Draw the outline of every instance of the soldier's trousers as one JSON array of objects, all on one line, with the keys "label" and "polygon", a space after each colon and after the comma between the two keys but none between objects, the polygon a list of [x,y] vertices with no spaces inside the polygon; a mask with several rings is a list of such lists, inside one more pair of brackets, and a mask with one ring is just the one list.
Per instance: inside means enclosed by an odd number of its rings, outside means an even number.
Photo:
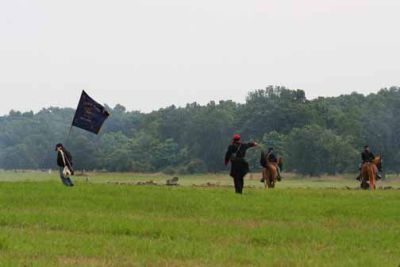
[{"label": "soldier's trousers", "polygon": [[244,175],[236,175],[232,178],[234,179],[235,192],[241,194],[242,194],[243,189],[244,185]]}]

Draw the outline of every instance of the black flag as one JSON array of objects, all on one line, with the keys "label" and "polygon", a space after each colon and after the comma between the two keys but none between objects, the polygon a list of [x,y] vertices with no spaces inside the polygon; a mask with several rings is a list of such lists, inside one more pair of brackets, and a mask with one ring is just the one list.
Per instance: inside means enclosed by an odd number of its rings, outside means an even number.
[{"label": "black flag", "polygon": [[109,114],[102,105],[93,100],[84,90],[82,93],[75,115],[73,120],[72,125],[83,129],[93,133],[98,134],[103,123],[108,118]]}]

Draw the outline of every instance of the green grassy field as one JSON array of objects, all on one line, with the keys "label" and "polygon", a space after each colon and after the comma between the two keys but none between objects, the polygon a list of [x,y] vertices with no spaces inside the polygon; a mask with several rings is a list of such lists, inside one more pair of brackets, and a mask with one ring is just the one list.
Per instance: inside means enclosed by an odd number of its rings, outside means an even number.
[{"label": "green grassy field", "polygon": [[[63,187],[55,174],[1,172],[0,177],[0,250],[0,266],[239,266],[400,266],[400,193],[398,180],[393,178],[377,185],[395,187],[391,190],[366,191],[342,189],[347,186],[357,187],[353,179],[339,178],[297,179],[293,176],[278,184],[278,188],[271,190],[263,190],[255,175],[245,181],[253,188],[246,188],[243,195],[235,195],[232,188],[224,187],[232,182],[226,175],[188,176],[180,177],[181,187],[153,186],[130,186],[132,182],[152,180],[162,184],[168,176],[137,174],[91,174],[74,178],[77,186],[70,188]],[[221,185],[221,187],[191,187],[207,183]]]},{"label": "green grassy field", "polygon": [[[356,174],[350,174],[339,176],[335,176],[309,177],[305,178],[291,173],[283,173],[284,181],[277,184],[277,188],[335,188],[342,189],[346,188],[357,189],[359,185],[355,178]],[[100,183],[113,184],[117,183],[130,185],[140,182],[147,182],[152,181],[160,185],[165,185],[167,179],[171,179],[173,176],[167,175],[160,173],[149,174],[139,173],[92,173],[78,174],[72,178],[80,184],[85,183],[96,184]],[[232,179],[225,173],[218,173],[220,174],[179,175],[179,185],[184,187],[201,186],[232,186]],[[58,173],[55,170],[50,173],[46,172],[35,172],[31,171],[23,172],[0,171],[0,182],[32,182],[59,181]],[[387,187],[400,188],[400,177],[393,175],[387,175],[385,180],[376,182],[378,187]],[[259,182],[261,175],[260,173],[251,173],[245,177],[245,186],[253,188],[263,188],[263,184]]]}]

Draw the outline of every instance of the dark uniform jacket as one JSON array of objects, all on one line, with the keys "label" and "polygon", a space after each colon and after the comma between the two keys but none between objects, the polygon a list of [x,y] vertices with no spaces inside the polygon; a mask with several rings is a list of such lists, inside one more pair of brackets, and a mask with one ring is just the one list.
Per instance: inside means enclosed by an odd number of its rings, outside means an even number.
[{"label": "dark uniform jacket", "polygon": [[249,166],[246,160],[244,159],[246,154],[246,150],[250,148],[255,146],[255,143],[236,143],[229,146],[225,155],[225,164],[227,164],[230,160],[231,164],[231,170],[230,175],[233,177],[238,176],[242,176],[246,175],[249,171]]},{"label": "dark uniform jacket", "polygon": [[261,152],[260,162],[261,166],[263,166],[265,168],[267,167],[267,163],[270,162],[278,163],[278,160],[276,156],[273,152],[268,152],[266,155],[264,151]]},{"label": "dark uniform jacket", "polygon": [[374,160],[375,157],[373,153],[372,152],[364,151],[361,154],[362,161],[363,163],[368,162],[372,162],[370,161]]},{"label": "dark uniform jacket", "polygon": [[[71,170],[72,168],[72,156],[70,152],[64,149],[64,155],[67,167],[68,166]],[[60,167],[65,167],[65,165],[60,151],[59,153],[58,151],[57,156],[57,165]]]}]

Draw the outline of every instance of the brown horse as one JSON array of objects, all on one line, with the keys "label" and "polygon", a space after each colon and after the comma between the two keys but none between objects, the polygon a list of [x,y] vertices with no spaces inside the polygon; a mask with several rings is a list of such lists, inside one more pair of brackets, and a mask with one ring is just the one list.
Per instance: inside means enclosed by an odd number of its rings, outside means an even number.
[{"label": "brown horse", "polygon": [[362,181],[369,181],[369,186],[371,191],[376,189],[376,178],[378,171],[381,167],[381,156],[377,156],[370,162],[364,162],[361,168],[361,175]]},{"label": "brown horse", "polygon": [[267,163],[267,167],[262,169],[264,170],[262,172],[265,188],[274,188],[277,180],[278,175],[278,171],[277,168],[282,166],[283,162],[282,158],[281,157],[278,159],[278,163],[273,162],[269,162]]}]

